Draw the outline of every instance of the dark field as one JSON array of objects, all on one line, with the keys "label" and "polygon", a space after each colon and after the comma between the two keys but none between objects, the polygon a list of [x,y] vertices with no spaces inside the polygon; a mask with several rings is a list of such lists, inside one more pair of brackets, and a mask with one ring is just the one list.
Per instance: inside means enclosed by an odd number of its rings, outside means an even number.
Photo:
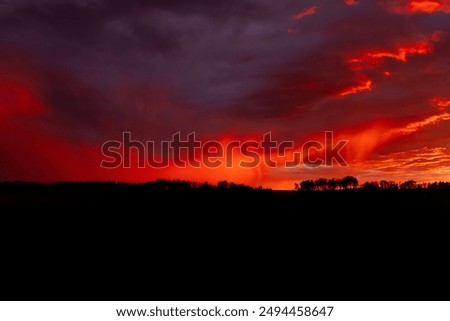
[{"label": "dark field", "polygon": [[5,183],[0,185],[0,200],[3,274],[2,293],[5,299],[92,300],[175,300],[179,299],[212,300],[278,300],[407,300],[450,299],[448,265],[450,192],[445,190],[353,190],[318,192],[285,192],[251,189],[241,186],[224,189],[207,187],[194,189],[178,186],[169,188],[152,184],[132,185],[108,183],[71,183],[48,185]]}]

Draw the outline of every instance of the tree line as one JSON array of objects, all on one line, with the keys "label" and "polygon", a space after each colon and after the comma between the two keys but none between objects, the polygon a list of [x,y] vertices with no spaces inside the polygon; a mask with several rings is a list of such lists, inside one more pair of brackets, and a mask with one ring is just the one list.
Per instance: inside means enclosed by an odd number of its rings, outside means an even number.
[{"label": "tree line", "polygon": [[85,191],[95,191],[99,190],[106,191],[116,190],[137,191],[152,191],[156,192],[177,191],[181,192],[189,190],[208,191],[214,190],[221,191],[266,191],[271,189],[265,189],[261,186],[255,187],[223,180],[216,183],[218,184],[212,184],[208,182],[197,182],[193,181],[176,179],[177,180],[156,179],[158,180],[141,183],[111,182],[59,182],[46,184],[20,181],[4,182],[0,182],[0,192],[40,191],[44,189],[50,191],[65,191],[69,192],[82,190]]},{"label": "tree line", "polygon": [[301,191],[328,191],[341,190],[354,189],[377,190],[403,190],[420,189],[443,190],[450,190],[450,182],[419,183],[413,180],[408,180],[404,182],[387,181],[387,180],[364,182],[366,183],[360,184],[357,178],[352,176],[347,176],[340,179],[333,178],[329,179],[325,178],[321,178],[314,180],[305,180],[295,184],[295,189]]}]

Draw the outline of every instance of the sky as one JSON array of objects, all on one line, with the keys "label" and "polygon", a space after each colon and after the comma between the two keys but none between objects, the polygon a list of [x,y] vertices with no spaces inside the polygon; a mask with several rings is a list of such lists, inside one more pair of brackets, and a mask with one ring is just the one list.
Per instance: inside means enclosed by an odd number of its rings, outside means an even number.
[{"label": "sky", "polygon": [[[300,180],[354,175],[362,182],[383,179],[401,181],[412,179],[421,182],[450,181],[450,0],[194,0],[40,0],[0,0],[0,181],[20,180],[44,182],[65,181],[114,181],[141,182],[160,178],[215,182],[223,180],[278,189],[290,189]],[[135,140],[166,140],[179,131],[183,136],[193,132],[202,141],[258,140],[268,132],[279,141],[294,141],[297,147],[310,140],[322,141],[325,131],[332,131],[335,139],[349,141],[341,152],[348,166],[286,168],[282,165],[271,169],[263,164],[252,168],[241,168],[237,163],[230,168],[178,168],[172,165],[162,169],[132,167],[109,169],[101,168],[101,146],[108,140],[120,140],[124,132],[130,132]]]}]

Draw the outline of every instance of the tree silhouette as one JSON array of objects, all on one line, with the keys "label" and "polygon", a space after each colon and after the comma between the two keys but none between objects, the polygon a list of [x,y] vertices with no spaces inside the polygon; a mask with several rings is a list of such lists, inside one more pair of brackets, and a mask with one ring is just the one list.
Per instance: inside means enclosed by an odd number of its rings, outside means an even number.
[{"label": "tree silhouette", "polygon": [[417,182],[413,180],[409,180],[401,184],[400,185],[400,189],[415,189],[419,186],[417,186]]},{"label": "tree silhouette", "polygon": [[315,190],[316,186],[314,182],[315,181],[310,180],[306,180],[301,182],[300,187],[302,191],[311,191]]},{"label": "tree silhouette", "polygon": [[327,182],[327,188],[330,190],[336,190],[339,184],[338,180],[333,178],[334,179],[329,179]]},{"label": "tree silhouette", "polygon": [[363,184],[363,189],[368,190],[376,190],[380,189],[380,185],[379,185],[378,181],[374,181],[370,182],[367,182]]},{"label": "tree silhouette", "polygon": [[389,181],[383,180],[381,181],[380,182],[380,188],[382,189],[397,190],[399,188],[397,183],[393,181]]},{"label": "tree silhouette", "polygon": [[295,183],[294,185],[296,190],[309,191],[332,191],[344,189],[353,189],[376,190],[400,190],[398,189],[407,190],[419,189],[440,190],[450,190],[450,182],[419,183],[414,180],[410,180],[400,183],[393,181],[383,180],[379,181],[370,181],[360,184],[357,178],[353,176],[347,176],[341,179],[331,178],[330,179],[324,178],[319,178],[315,180],[305,180],[300,183]]},{"label": "tree silhouette", "polygon": [[358,186],[358,181],[356,177],[351,176],[347,176],[342,179],[342,186],[344,189],[353,188],[357,188]]},{"label": "tree silhouette", "polygon": [[219,181],[217,184],[217,188],[222,189],[228,189],[230,186],[228,182],[229,181],[224,180],[223,181]]},{"label": "tree silhouette", "polygon": [[327,189],[327,181],[329,181],[325,178],[320,178],[315,181],[316,188],[321,191],[323,191]]},{"label": "tree silhouette", "polygon": [[428,183],[427,186],[428,189],[437,190],[446,190],[450,189],[450,183],[448,182],[435,182],[433,183]]}]

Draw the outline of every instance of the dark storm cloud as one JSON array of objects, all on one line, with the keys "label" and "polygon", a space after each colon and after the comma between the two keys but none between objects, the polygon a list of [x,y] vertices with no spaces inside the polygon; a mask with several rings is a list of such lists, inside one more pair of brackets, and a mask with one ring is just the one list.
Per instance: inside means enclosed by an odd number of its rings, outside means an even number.
[{"label": "dark storm cloud", "polygon": [[[0,8],[2,41],[0,45],[4,48],[15,48],[29,54],[35,61],[51,70],[59,70],[84,83],[99,95],[114,100],[117,89],[125,82],[136,82],[142,87],[168,86],[177,98],[176,103],[208,108],[218,105],[223,107],[261,84],[262,79],[267,71],[261,70],[261,65],[270,62],[270,51],[275,55],[277,47],[267,44],[285,30],[274,25],[271,15],[280,10],[275,7],[275,12],[268,6],[268,2],[236,1],[52,1],[3,1]],[[56,97],[65,97],[56,87],[50,102],[53,108],[61,109],[72,115],[84,117],[83,109],[91,107],[89,101],[74,101],[63,104]],[[119,114],[124,108],[132,115],[135,111],[135,106],[115,106]],[[91,117],[97,117],[97,110],[93,108]],[[105,104],[93,100],[92,105]]]},{"label": "dark storm cloud", "polygon": [[[53,108],[82,119],[87,116],[86,110],[90,110],[90,118],[100,118],[102,104],[111,116],[125,114],[131,123],[142,118],[139,108],[130,101],[129,105],[117,104],[117,91],[132,90],[126,84],[132,83],[151,92],[156,88],[170,92],[171,102],[163,107],[169,110],[175,105],[205,111],[220,110],[231,117],[242,115],[251,118],[270,118],[298,114],[301,109],[309,108],[333,98],[345,88],[357,85],[361,75],[351,70],[345,60],[361,51],[379,49],[394,50],[399,41],[414,42],[426,33],[447,26],[448,22],[439,15],[440,23],[428,16],[412,17],[398,14],[385,10],[385,6],[373,1],[361,1],[356,5],[348,6],[342,1],[270,1],[242,0],[146,1],[142,0],[124,1],[69,1],[44,0],[39,2],[22,0],[18,1],[3,1],[0,7],[2,20],[2,46],[19,48],[30,54],[37,63],[72,77],[94,93],[81,95],[79,99],[61,94],[63,85],[56,86],[50,102]],[[314,6],[313,13],[295,21],[292,16]],[[154,110],[159,101],[147,97]],[[72,102],[61,103],[68,97]],[[70,93],[73,86],[67,86]]]}]

